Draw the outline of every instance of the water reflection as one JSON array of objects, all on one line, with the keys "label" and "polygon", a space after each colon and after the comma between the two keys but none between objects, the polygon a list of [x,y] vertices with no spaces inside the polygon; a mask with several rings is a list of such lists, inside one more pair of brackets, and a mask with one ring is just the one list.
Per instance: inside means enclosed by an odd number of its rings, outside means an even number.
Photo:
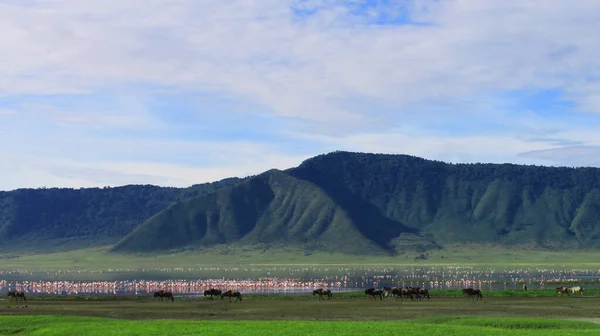
[{"label": "water reflection", "polygon": [[[360,290],[369,287],[398,286],[417,286],[430,289],[458,289],[466,287],[477,287],[484,290],[519,289],[525,282],[530,289],[554,288],[558,284],[585,284],[586,289],[600,288],[600,269],[540,268],[507,268],[452,266],[426,267],[362,266],[288,266],[252,267],[240,266],[238,267],[210,267],[141,270],[127,269],[110,269],[98,271],[48,271],[36,272],[13,270],[0,270],[0,290],[21,289],[31,295],[148,295],[160,289],[170,290],[178,295],[198,295],[208,288],[231,289],[247,293],[273,294],[280,293],[293,295],[307,293],[318,287],[331,288],[334,292]],[[85,280],[99,277],[111,280]]]}]

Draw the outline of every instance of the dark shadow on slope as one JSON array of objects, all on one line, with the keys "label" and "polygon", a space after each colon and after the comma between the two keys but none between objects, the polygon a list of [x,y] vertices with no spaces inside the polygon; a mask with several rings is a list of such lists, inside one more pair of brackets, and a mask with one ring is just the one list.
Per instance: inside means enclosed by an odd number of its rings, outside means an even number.
[{"label": "dark shadow on slope", "polygon": [[235,189],[236,192],[232,192],[229,197],[233,211],[233,227],[222,227],[223,235],[228,236],[229,230],[236,231],[236,237],[228,237],[229,242],[242,238],[249,233],[255,228],[258,221],[263,215],[275,197],[274,193],[269,183],[269,175],[273,173],[265,173],[238,185]]},{"label": "dark shadow on slope", "polygon": [[420,230],[409,227],[400,222],[389,219],[381,214],[377,207],[365,201],[359,196],[354,194],[344,186],[332,180],[327,179],[317,174],[312,174],[307,170],[296,170],[287,172],[293,176],[309,181],[321,187],[349,216],[356,225],[358,230],[367,238],[374,242],[385,250],[393,254],[395,253],[391,240],[399,236],[403,233],[415,234],[420,236]]}]

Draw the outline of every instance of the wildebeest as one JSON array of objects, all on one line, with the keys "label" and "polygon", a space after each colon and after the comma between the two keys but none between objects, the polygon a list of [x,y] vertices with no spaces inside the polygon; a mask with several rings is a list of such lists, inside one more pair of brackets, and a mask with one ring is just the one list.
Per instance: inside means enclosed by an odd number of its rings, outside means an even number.
[{"label": "wildebeest", "polygon": [[9,290],[7,294],[7,297],[10,297],[9,304],[10,305],[11,304],[13,299],[14,299],[18,302],[19,300],[23,300],[26,304],[27,300],[24,292],[19,290],[15,290],[11,291]]},{"label": "wildebeest", "polygon": [[221,298],[227,297],[229,298],[229,302],[231,302],[231,298],[235,296],[236,300],[235,302],[242,301],[242,296],[240,292],[238,291],[229,290],[221,294]]},{"label": "wildebeest", "polygon": [[372,296],[372,294],[375,290],[375,288],[371,288],[373,287],[365,289],[364,294],[365,292],[365,298],[369,298],[367,297]]},{"label": "wildebeest", "polygon": [[467,299],[472,298],[470,297],[475,296],[477,300],[482,299],[481,289],[468,288],[464,288],[466,289],[463,289],[463,295],[468,295]]},{"label": "wildebeest", "polygon": [[569,296],[570,296],[568,287],[560,286],[555,288],[556,292],[557,293],[562,296],[562,294],[566,294],[565,293]]},{"label": "wildebeest", "polygon": [[371,296],[375,300],[378,295],[381,301],[383,298],[383,290],[381,290],[373,288],[369,288],[365,290],[365,295]]},{"label": "wildebeest", "polygon": [[389,297],[387,296],[393,295],[393,289],[395,288],[389,287],[385,286],[387,287],[383,287],[383,296],[385,297]]},{"label": "wildebeest", "polygon": [[577,293],[581,295],[584,291],[584,288],[581,286],[574,286],[576,287],[572,287],[568,288],[568,292],[572,293],[573,294]]},{"label": "wildebeest", "polygon": [[163,301],[165,297],[166,299],[167,297],[167,302],[170,298],[173,303],[174,301],[174,297],[172,292],[161,290],[153,293],[154,298],[160,297],[161,301]]},{"label": "wildebeest", "polygon": [[411,300],[415,300],[415,296],[418,300],[420,297],[419,293],[421,289],[420,287],[404,287],[402,288],[401,289],[401,293],[406,299],[407,301],[410,297]]},{"label": "wildebeest", "polygon": [[524,284],[523,287],[524,291],[527,291],[528,289],[526,284]]},{"label": "wildebeest", "polygon": [[221,290],[210,288],[212,289],[205,290],[204,292],[204,296],[209,296],[210,294],[210,299],[213,299],[213,296],[220,296],[222,295],[222,291]]},{"label": "wildebeest", "polygon": [[426,297],[427,297],[428,300],[430,300],[430,298],[429,294],[428,289],[418,289],[417,293],[418,299],[422,299]]},{"label": "wildebeest", "polygon": [[324,300],[322,297],[324,295],[328,297],[328,299],[330,299],[332,298],[332,294],[331,290],[327,289],[320,288],[312,291],[313,295],[313,296],[318,295],[319,295],[319,300],[323,299]]}]

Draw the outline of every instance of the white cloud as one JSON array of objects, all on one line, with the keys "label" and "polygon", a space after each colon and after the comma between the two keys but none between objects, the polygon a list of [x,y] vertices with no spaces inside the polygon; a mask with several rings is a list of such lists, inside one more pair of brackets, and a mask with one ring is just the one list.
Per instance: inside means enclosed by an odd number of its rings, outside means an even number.
[{"label": "white cloud", "polygon": [[[38,156],[25,153],[5,152],[0,156],[0,190],[9,190],[25,187],[88,187],[115,186],[127,184],[152,184],[156,185],[185,187],[193,184],[216,181],[228,177],[241,177],[259,174],[271,168],[285,169],[295,166],[312,155],[287,154],[276,151],[275,147],[242,142],[226,143],[185,143],[153,142],[143,147],[136,146],[135,141],[118,140],[108,144],[103,144],[104,148],[92,147],[89,151],[103,150],[94,160],[93,156],[87,158],[81,153],[76,153],[76,159],[61,157],[60,153],[50,153],[46,156]],[[166,157],[200,156],[197,162],[203,163],[190,165],[156,161],[143,161],[147,159]],[[101,154],[109,149],[113,151],[116,159],[108,158]],[[139,151],[135,161],[127,160],[128,154],[134,151]]]},{"label": "white cloud", "polygon": [[579,167],[600,167],[600,146],[569,146],[567,147],[535,150],[522,153],[519,156],[523,158],[539,160],[544,162],[544,163],[558,166]]},{"label": "white cloud", "polygon": [[407,132],[360,134],[343,137],[332,137],[315,135],[307,137],[312,140],[325,143],[327,151],[340,150],[377,153],[406,154],[447,162],[457,163],[466,162],[486,162],[499,163],[518,162],[524,164],[549,164],[545,161],[534,157],[520,157],[516,154],[522,151],[532,151],[547,148],[547,144],[524,140],[520,140],[510,136],[437,136],[412,130]]},{"label": "white cloud", "polygon": [[214,90],[258,101],[277,114],[343,120],[349,112],[331,100],[357,96],[395,102],[399,104],[427,99],[452,98],[485,90],[562,87],[582,102],[590,101],[585,109],[600,112],[592,98],[598,91],[585,83],[584,78],[600,75],[600,69],[596,55],[600,53],[595,34],[600,26],[594,14],[600,7],[596,1],[583,0],[575,3],[545,0],[525,3],[517,0],[476,2],[468,0],[441,2],[417,1],[413,8],[428,8],[415,13],[415,20],[431,22],[431,26],[401,26],[367,27],[347,12],[342,2],[321,1],[314,6],[323,8],[302,22],[293,19],[289,1],[175,1],[159,0],[137,1],[30,1],[27,6],[0,4],[0,28],[5,32],[0,39],[0,49],[6,62],[0,71],[5,83],[0,88],[4,93],[62,93],[126,83],[144,82],[193,89]]},{"label": "white cloud", "polygon": [[[590,146],[600,145],[592,125],[583,125],[529,115],[525,108],[511,109],[493,97],[506,91],[559,89],[582,111],[600,113],[600,46],[597,41],[599,3],[595,0],[483,1],[464,0],[442,1],[389,1],[390,5],[371,6],[361,17],[348,8],[349,1],[219,0],[32,0],[0,2],[0,129],[2,133],[0,175],[0,189],[20,186],[113,184],[128,180],[184,185],[235,175],[254,174],[273,167],[292,166],[309,156],[336,149],[410,154],[451,161],[546,162],[542,154],[525,154],[574,144]],[[182,141],[172,134],[178,127],[166,120],[178,110],[150,111],[152,93],[167,89],[180,94],[196,93],[235,100],[247,108],[242,117],[252,119],[258,114],[289,117],[294,126],[276,122],[263,130],[275,138],[285,133],[303,141],[302,151],[294,149],[300,143],[284,144],[244,138],[245,134],[225,140],[209,139]],[[97,98],[74,107],[51,102],[3,105],[3,99],[75,93]],[[428,128],[433,122],[472,125],[474,120],[491,122],[502,131],[485,124],[477,134],[445,134]],[[367,21],[384,14],[405,16],[408,9],[411,19],[424,25],[370,25]],[[225,119],[226,111],[204,107],[195,112]],[[317,12],[304,17],[295,17],[289,6]],[[131,134],[154,130],[154,139]],[[102,100],[111,96],[110,105]]]}]

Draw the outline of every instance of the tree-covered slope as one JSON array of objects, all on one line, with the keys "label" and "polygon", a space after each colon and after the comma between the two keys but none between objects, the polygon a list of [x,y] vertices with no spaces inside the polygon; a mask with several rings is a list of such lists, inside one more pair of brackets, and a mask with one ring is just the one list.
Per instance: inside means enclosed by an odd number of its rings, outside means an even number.
[{"label": "tree-covered slope", "polygon": [[[528,166],[508,164],[449,164],[403,155],[395,155],[337,152],[309,159],[287,173],[317,184],[335,199],[349,205],[364,204],[369,211],[417,229],[439,242],[463,241],[494,242],[506,244],[533,243],[541,245],[564,245],[595,246],[600,244],[600,169]],[[392,227],[386,227],[381,230],[390,231]]]},{"label": "tree-covered slope", "polygon": [[0,193],[0,247],[28,244],[45,249],[48,244],[71,244],[75,247],[114,244],[113,252],[164,252],[225,244],[270,246],[275,245],[298,246],[310,251],[333,251],[354,254],[381,254],[444,248],[445,244],[491,243],[509,246],[524,244],[554,248],[577,248],[600,247],[600,169],[528,166],[509,164],[451,164],[403,155],[334,152],[309,159],[297,167],[283,171],[273,170],[242,180],[235,179],[183,189],[135,186],[107,189],[49,190],[22,190]]},{"label": "tree-covered slope", "polygon": [[[144,252],[173,250],[189,247],[200,247],[232,243],[249,245],[264,244],[291,244],[313,250],[361,254],[385,253],[390,247],[370,239],[369,232],[364,231],[354,220],[347,210],[341,207],[317,186],[310,182],[295,178],[277,170],[271,170],[248,180],[231,188],[180,202],[169,207],[149,220],[127,236],[113,248],[114,252]],[[416,231],[398,224],[397,230],[410,235]]]},{"label": "tree-covered slope", "polygon": [[148,185],[134,185],[112,188],[86,188],[76,189],[62,188],[40,189],[22,189],[6,192],[0,192],[0,250],[36,249],[42,251],[78,248],[114,244],[142,223],[171,204],[178,201],[199,195],[206,194],[237,184],[242,179],[232,178],[213,183],[195,185],[188,188],[167,188]]}]

